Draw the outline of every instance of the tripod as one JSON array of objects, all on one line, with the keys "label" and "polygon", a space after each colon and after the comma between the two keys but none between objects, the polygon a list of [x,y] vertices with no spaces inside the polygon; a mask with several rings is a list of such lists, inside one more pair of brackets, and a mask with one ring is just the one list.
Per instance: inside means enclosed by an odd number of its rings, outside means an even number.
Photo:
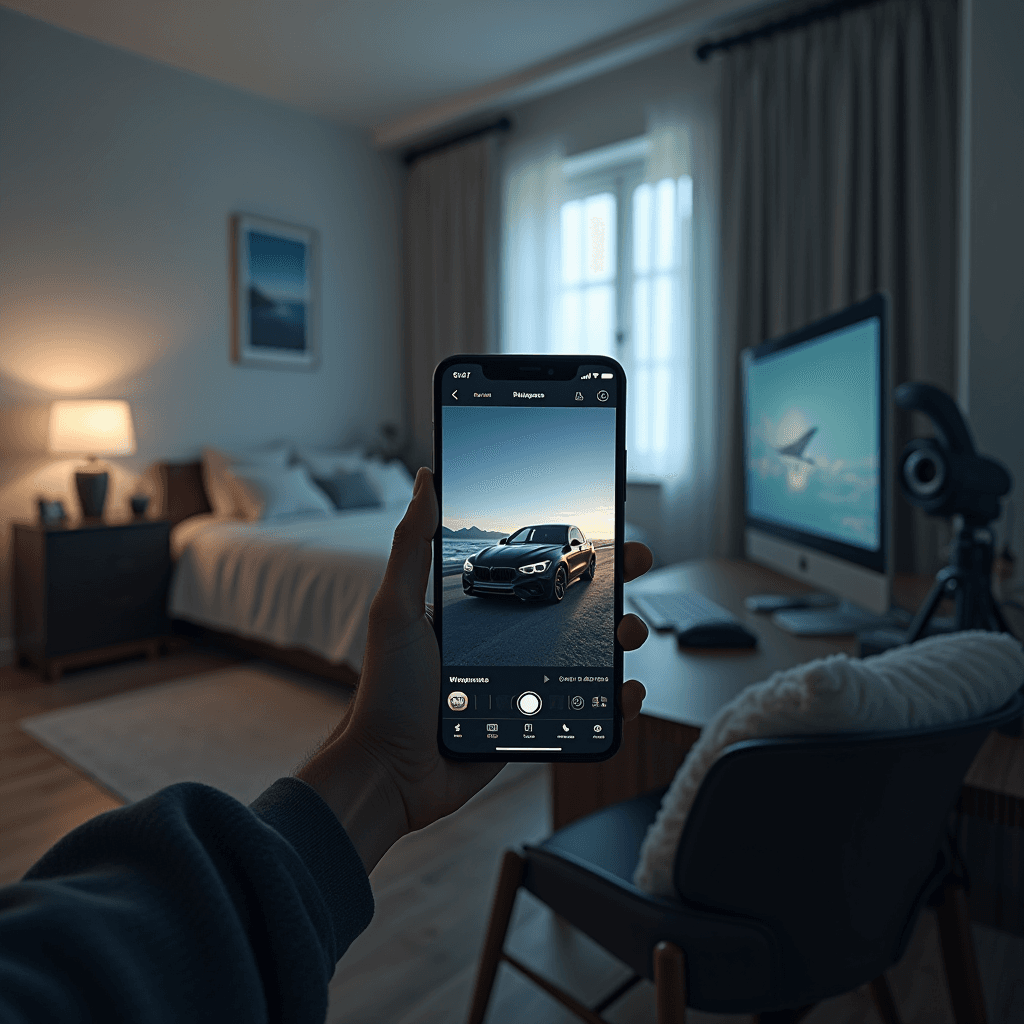
[{"label": "tripod", "polygon": [[978,629],[1012,634],[993,596],[990,585],[993,556],[992,535],[985,524],[965,516],[958,531],[950,565],[939,571],[934,584],[907,631],[906,643],[913,643],[920,638],[943,597],[955,597],[956,606],[953,631]]}]

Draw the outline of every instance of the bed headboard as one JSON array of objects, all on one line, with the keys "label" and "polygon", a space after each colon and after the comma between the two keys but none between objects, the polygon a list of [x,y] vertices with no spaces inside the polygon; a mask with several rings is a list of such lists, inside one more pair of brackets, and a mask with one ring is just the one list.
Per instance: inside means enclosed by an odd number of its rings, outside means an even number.
[{"label": "bed headboard", "polygon": [[202,463],[198,461],[178,463],[162,462],[157,464],[163,500],[163,515],[175,525],[193,515],[212,512],[203,481]]}]

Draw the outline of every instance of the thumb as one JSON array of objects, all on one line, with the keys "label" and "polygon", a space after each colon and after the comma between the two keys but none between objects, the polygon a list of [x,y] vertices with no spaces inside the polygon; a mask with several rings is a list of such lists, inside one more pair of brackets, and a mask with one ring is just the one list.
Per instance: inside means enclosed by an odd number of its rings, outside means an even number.
[{"label": "thumb", "polygon": [[378,598],[390,611],[403,617],[418,618],[423,615],[426,590],[430,569],[433,537],[437,529],[438,509],[432,474],[429,469],[423,467],[417,472],[412,499],[405,515],[395,531],[391,552]]}]

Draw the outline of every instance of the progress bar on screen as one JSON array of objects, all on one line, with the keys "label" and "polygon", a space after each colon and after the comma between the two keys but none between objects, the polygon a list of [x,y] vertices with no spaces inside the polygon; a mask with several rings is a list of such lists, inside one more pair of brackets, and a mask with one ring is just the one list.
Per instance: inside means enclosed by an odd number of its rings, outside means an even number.
[{"label": "progress bar on screen", "polygon": [[539,747],[535,746],[509,747],[498,746],[494,749],[497,751],[538,751],[553,752],[561,751],[562,747]]}]

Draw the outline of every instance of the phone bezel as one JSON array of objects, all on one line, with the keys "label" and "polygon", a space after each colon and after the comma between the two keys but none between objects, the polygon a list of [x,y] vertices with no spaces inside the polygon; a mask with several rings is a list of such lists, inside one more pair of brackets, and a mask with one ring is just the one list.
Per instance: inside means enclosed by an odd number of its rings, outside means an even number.
[{"label": "phone bezel", "polygon": [[[613,586],[614,621],[616,629],[623,615],[623,563],[626,449],[626,375],[621,365],[610,356],[564,355],[557,356],[461,354],[447,357],[434,370],[432,407],[433,427],[433,480],[440,510],[443,487],[441,389],[445,371],[453,365],[470,363],[495,368],[496,379],[533,381],[552,380],[574,380],[578,375],[580,366],[605,366],[615,374],[616,389],[615,474],[614,577]],[[436,733],[439,752],[448,760],[478,762],[572,763],[605,761],[613,756],[621,746],[623,722],[621,704],[623,677],[623,650],[617,637],[613,635],[613,738],[609,748],[592,753],[575,752],[463,753],[448,747],[442,734],[441,677],[438,678],[437,721]],[[433,539],[434,573],[433,594],[433,625],[443,667],[443,576],[435,570],[442,562],[441,516]],[[517,368],[530,371],[527,376],[506,376]]]}]

